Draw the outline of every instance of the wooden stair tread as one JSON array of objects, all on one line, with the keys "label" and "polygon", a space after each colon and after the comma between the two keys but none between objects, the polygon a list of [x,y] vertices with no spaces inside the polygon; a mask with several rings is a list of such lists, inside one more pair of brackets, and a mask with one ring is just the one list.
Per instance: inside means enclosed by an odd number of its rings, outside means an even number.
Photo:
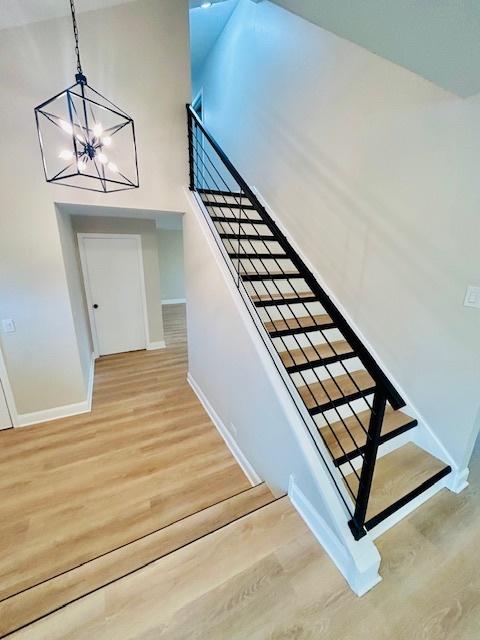
[{"label": "wooden stair tread", "polygon": [[276,293],[261,295],[253,295],[251,298],[253,302],[261,302],[273,300],[274,301],[278,301],[294,299],[301,298],[309,298],[313,297],[312,292],[308,291],[304,291],[302,292],[280,293]]},{"label": "wooden stair tread", "polygon": [[73,601],[158,559],[215,531],[275,501],[274,497],[266,485],[263,483],[195,513],[141,538],[32,587],[0,602],[0,637],[60,608]]},{"label": "wooden stair tread", "polygon": [[264,271],[253,272],[241,271],[241,277],[246,280],[264,280],[297,279],[303,279],[303,276],[297,271],[286,271],[282,272],[278,271],[274,272]]},{"label": "wooden stair tread", "polygon": [[[412,443],[407,444],[382,457],[377,459],[367,513],[367,521],[408,494],[436,474],[446,468],[446,464]],[[353,472],[345,477],[354,494],[358,488],[358,481],[356,476]]]},{"label": "wooden stair tread", "polygon": [[298,331],[301,329],[307,329],[315,327],[322,328],[323,325],[332,325],[332,320],[328,314],[318,314],[316,315],[286,319],[282,319],[266,322],[264,326],[268,333],[288,331]]},{"label": "wooden stair tread", "polygon": [[267,225],[267,223],[260,218],[248,218],[242,217],[241,221],[238,218],[225,216],[211,215],[211,221],[219,223],[240,224]]},{"label": "wooden stair tread", "polygon": [[240,233],[242,234],[227,232],[220,232],[219,235],[223,240],[227,240],[231,243],[236,242],[240,242],[244,241],[251,242],[255,241],[264,242],[278,242],[271,234],[252,234]]},{"label": "wooden stair tread", "polygon": [[353,354],[351,346],[344,340],[340,340],[334,342],[321,344],[313,346],[309,346],[279,353],[285,367],[289,368],[296,365],[302,365],[320,361],[324,359],[333,358],[338,355]]},{"label": "wooden stair tread", "polygon": [[356,397],[360,391],[367,391],[373,389],[375,385],[373,380],[366,370],[358,370],[350,373],[350,375],[346,374],[323,380],[321,385],[319,382],[297,388],[307,408],[311,411],[319,412],[328,408],[346,403],[348,399]]},{"label": "wooden stair tread", "polygon": [[[368,431],[371,413],[370,409],[357,413],[358,421],[355,416],[346,417],[343,422],[339,420],[323,427],[319,429],[325,443],[335,459],[342,457],[346,453],[354,452],[357,447],[363,447],[366,443],[367,439],[365,431]],[[401,411],[397,411],[387,405],[383,423],[381,435],[386,436],[411,425],[415,427],[416,421]],[[360,426],[359,421],[363,424],[364,429]],[[352,438],[347,432],[350,431]]]},{"label": "wooden stair tread", "polygon": [[282,260],[287,260],[288,256],[284,253],[276,253],[244,252],[229,252],[228,254],[231,259],[242,260],[273,260],[277,259]]},{"label": "wooden stair tread", "polygon": [[218,208],[219,207],[231,209],[253,210],[256,208],[250,204],[246,204],[235,202],[208,201],[202,201],[206,207]]}]

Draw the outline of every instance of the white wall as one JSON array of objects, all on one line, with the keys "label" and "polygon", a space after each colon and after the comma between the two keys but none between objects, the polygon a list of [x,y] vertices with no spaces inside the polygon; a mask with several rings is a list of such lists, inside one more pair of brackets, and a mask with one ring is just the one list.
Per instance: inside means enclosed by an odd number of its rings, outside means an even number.
[{"label": "white wall", "polygon": [[183,246],[183,232],[176,230],[158,229],[157,233],[158,249],[158,254],[161,278],[160,283],[160,293],[162,301],[185,299],[185,284]]},{"label": "white wall", "polygon": [[464,101],[417,76],[274,5],[241,1],[207,61],[198,84],[203,86],[207,125],[252,185],[257,187],[312,263],[461,467],[468,460],[479,420],[474,424],[480,403],[480,311],[462,307],[466,284],[480,284],[479,240],[480,236],[480,95]]},{"label": "white wall", "polygon": [[85,385],[87,385],[91,373],[92,355],[94,350],[82,272],[81,267],[78,243],[76,232],[72,223],[72,216],[61,211],[61,207],[57,207],[57,220],[67,282],[77,344]]},{"label": "white wall", "polygon": [[0,318],[14,318],[17,328],[16,334],[1,334],[1,346],[19,412],[31,412],[85,400],[86,388],[71,309],[54,203],[104,204],[134,209],[181,211],[183,206],[182,186],[187,182],[187,149],[184,105],[190,96],[188,48],[188,0],[139,0],[99,11],[82,13],[78,15],[83,66],[89,82],[135,118],[139,158],[140,189],[106,196],[45,184],[33,114],[33,107],[73,83],[75,69],[70,20],[66,17],[0,31],[0,75],[2,79],[0,98],[0,294]]}]

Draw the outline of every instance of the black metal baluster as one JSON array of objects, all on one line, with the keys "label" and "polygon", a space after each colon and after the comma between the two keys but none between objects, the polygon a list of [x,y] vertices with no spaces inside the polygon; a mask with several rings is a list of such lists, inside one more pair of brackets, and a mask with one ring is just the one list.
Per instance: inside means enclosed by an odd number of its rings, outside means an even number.
[{"label": "black metal baluster", "polygon": [[354,515],[349,525],[356,540],[358,540],[366,534],[364,527],[372,484],[373,480],[377,455],[387,400],[385,391],[380,389],[375,392],[368,433],[369,433],[369,438],[366,445],[364,459],[359,484]]}]

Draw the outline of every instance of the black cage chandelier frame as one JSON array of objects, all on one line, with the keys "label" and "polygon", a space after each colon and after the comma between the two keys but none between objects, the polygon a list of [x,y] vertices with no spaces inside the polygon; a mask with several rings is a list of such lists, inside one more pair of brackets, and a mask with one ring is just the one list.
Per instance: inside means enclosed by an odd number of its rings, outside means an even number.
[{"label": "black cage chandelier frame", "polygon": [[[80,58],[78,32],[75,13],[74,0],[69,0],[73,26],[77,64],[76,83],[34,108],[36,123],[46,182],[103,193],[121,191],[139,187],[138,160],[134,121],[126,112],[89,85],[82,69]],[[121,167],[117,163],[117,157],[121,158]]]}]

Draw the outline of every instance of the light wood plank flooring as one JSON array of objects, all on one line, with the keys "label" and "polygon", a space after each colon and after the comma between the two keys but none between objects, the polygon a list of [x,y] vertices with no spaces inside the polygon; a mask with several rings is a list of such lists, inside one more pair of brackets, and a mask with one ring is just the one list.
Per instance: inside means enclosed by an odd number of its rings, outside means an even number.
[{"label": "light wood plank flooring", "polygon": [[480,452],[478,448],[471,466],[470,487],[458,496],[444,490],[376,541],[383,558],[381,570],[384,581],[360,600],[351,592],[327,556],[317,544],[285,497],[211,535],[196,542],[144,569],[81,600],[13,635],[12,640],[251,640],[475,640],[480,637],[480,558],[477,552],[480,526]]},{"label": "light wood plank flooring", "polygon": [[2,498],[0,504],[0,600],[69,570],[171,523],[247,489],[249,483],[186,382],[187,364],[184,305],[165,306],[167,348],[159,351],[143,351],[106,357],[97,360],[92,413],[0,433],[0,487]]}]

